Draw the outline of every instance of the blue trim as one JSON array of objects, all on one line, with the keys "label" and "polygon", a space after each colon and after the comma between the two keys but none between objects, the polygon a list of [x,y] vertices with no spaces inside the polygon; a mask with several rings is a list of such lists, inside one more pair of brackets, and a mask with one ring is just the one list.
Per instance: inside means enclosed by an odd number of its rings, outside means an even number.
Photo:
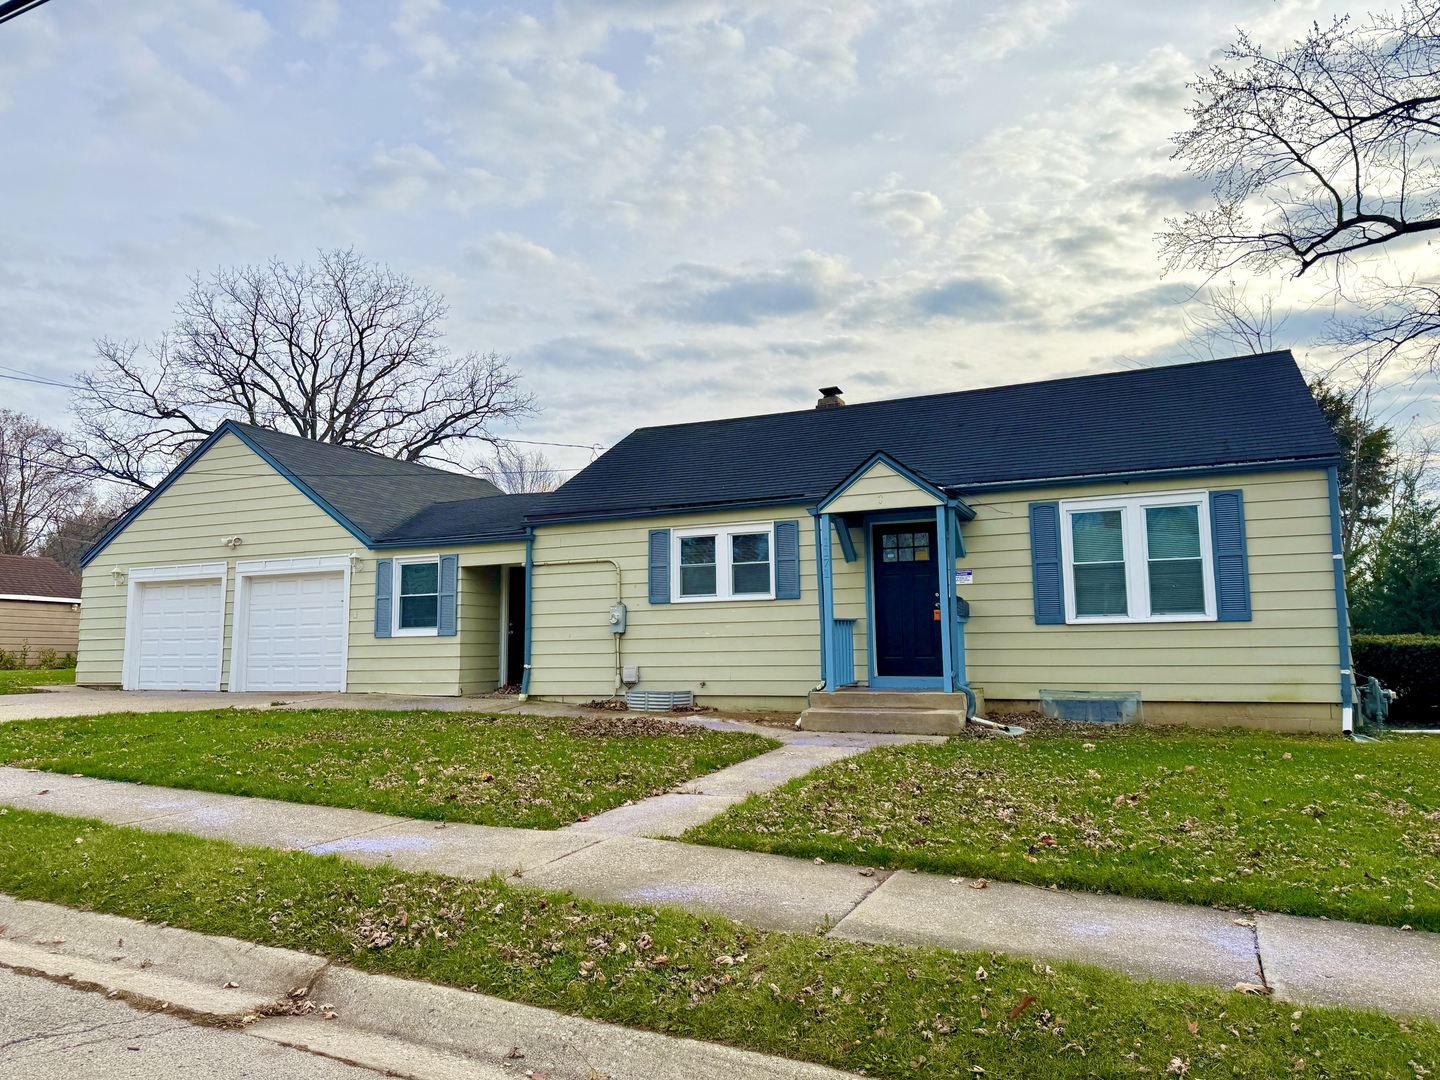
[{"label": "blue trim", "polygon": [[524,531],[516,533],[484,538],[457,536],[434,539],[366,542],[368,546],[373,550],[391,550],[465,547],[504,543],[512,544],[522,542],[527,538]]},{"label": "blue trim", "polygon": [[149,492],[146,497],[109,530],[81,559],[81,568],[87,566],[146,509],[208,451],[224,434],[233,433],[252,451],[310,499],[334,520],[368,548],[376,548],[375,542],[313,490],[310,486],[281,464],[246,434],[234,421],[226,419],[173,470]]},{"label": "blue trim", "polygon": [[854,563],[858,557],[855,546],[848,527],[841,517],[836,516],[834,520],[835,531],[844,558],[847,563]]},{"label": "blue trim", "polygon": [[1009,481],[965,483],[951,485],[952,490],[963,493],[980,492],[1016,491],[1057,486],[1087,486],[1135,480],[1194,478],[1221,475],[1231,475],[1323,469],[1334,465],[1340,459],[1333,457],[1307,459],[1281,459],[1265,462],[1132,471],[1098,474],[1081,474]]},{"label": "blue trim", "polygon": [[1346,709],[1354,709],[1353,676],[1343,553],[1343,536],[1338,474],[1338,469],[1332,465],[1327,471],[1331,521],[1332,556],[1337,622],[1337,642],[1338,648],[1342,706]]},{"label": "blue trim", "polygon": [[[834,654],[835,622],[833,596],[833,555],[831,539],[833,534],[832,517],[828,514],[822,514],[819,519],[821,524],[819,575],[830,585],[823,590],[821,614],[821,628],[822,670],[828,674],[838,670]],[[826,682],[828,691],[839,689]]]},{"label": "blue trim", "polygon": [[763,510],[778,508],[803,507],[813,514],[813,494],[797,493],[796,495],[764,500],[703,503],[639,508],[592,514],[581,512],[570,515],[530,515],[525,518],[531,528],[573,524],[636,520],[652,518],[734,511]]},{"label": "blue trim", "polygon": [[906,677],[895,677],[873,677],[868,684],[877,689],[924,690],[941,691],[947,691],[944,678]]},{"label": "blue trim", "polygon": [[935,508],[935,521],[937,534],[939,586],[938,590],[941,600],[941,621],[942,679],[945,692],[952,692],[955,684],[955,668],[952,647],[952,628],[954,624],[954,572],[949,543],[949,522],[952,515],[951,507],[943,504]]},{"label": "blue trim", "polygon": [[531,678],[532,664],[532,631],[534,563],[533,558],[534,534],[532,529],[526,537],[525,568],[525,621],[523,638],[524,648],[521,694],[528,695]]},{"label": "blue trim", "polygon": [[819,502],[817,509],[823,512],[828,505],[843,495],[846,490],[878,463],[884,463],[914,485],[941,502],[949,504],[951,497],[942,489],[919,475],[882,451],[874,454],[848,476]]},{"label": "blue trim", "polygon": [[826,596],[829,585],[822,570],[823,565],[821,536],[822,520],[818,515],[813,518],[815,539],[815,561],[817,581],[817,619],[820,630],[820,680],[824,683],[827,679],[827,651],[825,645],[824,629]]}]

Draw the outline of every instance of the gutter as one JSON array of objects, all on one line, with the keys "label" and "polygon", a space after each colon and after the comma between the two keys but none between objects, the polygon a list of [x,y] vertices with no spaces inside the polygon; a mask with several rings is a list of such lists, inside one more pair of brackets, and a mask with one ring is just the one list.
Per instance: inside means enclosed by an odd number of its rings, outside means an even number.
[{"label": "gutter", "polygon": [[1342,711],[1342,732],[1352,736],[1354,728],[1354,704],[1353,677],[1346,592],[1341,510],[1337,467],[1333,465],[1327,468],[1331,523],[1332,555],[1337,623],[1337,633]]}]

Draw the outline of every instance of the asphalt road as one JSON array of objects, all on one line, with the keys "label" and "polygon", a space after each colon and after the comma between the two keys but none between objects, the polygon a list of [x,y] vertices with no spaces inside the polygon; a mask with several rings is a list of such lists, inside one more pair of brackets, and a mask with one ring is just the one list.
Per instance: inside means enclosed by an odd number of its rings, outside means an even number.
[{"label": "asphalt road", "polygon": [[170,1078],[246,1080],[375,1080],[380,1074],[248,1036],[236,1031],[202,1027],[173,1017],[140,1011],[96,993],[76,990],[43,979],[0,969],[0,1075],[7,1080],[166,1080]]}]

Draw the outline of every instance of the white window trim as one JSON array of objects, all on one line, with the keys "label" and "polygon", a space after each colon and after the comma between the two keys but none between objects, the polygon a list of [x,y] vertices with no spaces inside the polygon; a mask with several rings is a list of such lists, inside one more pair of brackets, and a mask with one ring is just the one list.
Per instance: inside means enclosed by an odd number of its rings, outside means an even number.
[{"label": "white window trim", "polygon": [[[1066,623],[1071,624],[1093,624],[1213,622],[1217,617],[1208,490],[1080,498],[1063,500],[1059,503]],[[1144,508],[1178,505],[1197,505],[1205,606],[1205,612],[1192,614],[1152,614],[1149,609],[1148,542],[1144,518]],[[1128,615],[1077,616],[1075,603],[1072,514],[1117,509],[1123,511],[1124,546]]]},{"label": "white window trim", "polygon": [[[775,548],[774,521],[689,527],[671,530],[671,603],[701,603],[762,601],[775,599]],[[737,534],[751,534],[764,533],[769,535],[770,589],[767,593],[750,593],[736,594],[732,593],[731,552],[730,536]],[[710,596],[681,596],[681,568],[680,555],[682,538],[714,535],[717,539],[716,567],[717,593]]]},{"label": "white window trim", "polygon": [[342,617],[345,637],[341,671],[341,693],[346,690],[348,683],[348,665],[352,558],[347,555],[260,559],[237,561],[235,567],[236,591],[231,630],[231,656],[228,690],[232,692],[246,691],[245,674],[248,664],[248,628],[250,583],[256,577],[342,572],[344,579],[344,605]]},{"label": "white window trim", "polygon": [[139,604],[140,587],[146,583],[176,581],[220,581],[219,611],[221,632],[220,658],[213,690],[220,691],[223,685],[225,617],[227,595],[228,563],[221,562],[130,568],[126,573],[127,586],[125,635],[122,662],[122,690],[133,690],[137,688],[138,677],[136,671],[139,659],[138,636],[139,628],[137,616]]},{"label": "white window trim", "polygon": [[[417,627],[401,628],[400,621],[402,604],[401,583],[401,566],[408,565],[434,563],[437,571],[437,595],[439,588],[439,554],[397,557],[393,558],[392,577],[392,607],[391,630],[392,637],[438,637],[439,606],[437,597],[437,625],[433,627]],[[457,596],[457,616],[458,614],[458,594]]]}]

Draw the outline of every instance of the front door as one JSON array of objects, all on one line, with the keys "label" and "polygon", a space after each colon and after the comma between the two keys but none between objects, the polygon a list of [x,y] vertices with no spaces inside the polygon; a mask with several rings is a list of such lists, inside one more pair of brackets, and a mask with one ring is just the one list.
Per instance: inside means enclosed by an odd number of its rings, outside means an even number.
[{"label": "front door", "polygon": [[936,525],[901,524],[875,527],[872,534],[876,675],[883,678],[943,678],[939,572],[936,562]]}]

